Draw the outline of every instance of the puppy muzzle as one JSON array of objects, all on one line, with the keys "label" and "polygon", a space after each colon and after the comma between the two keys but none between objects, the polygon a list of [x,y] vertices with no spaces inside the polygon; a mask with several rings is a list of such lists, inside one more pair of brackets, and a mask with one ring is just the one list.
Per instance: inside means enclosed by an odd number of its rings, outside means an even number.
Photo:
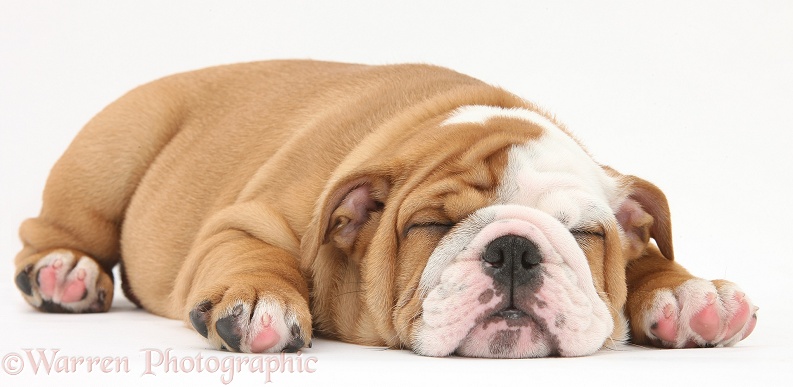
[{"label": "puppy muzzle", "polygon": [[596,291],[586,257],[569,231],[559,221],[536,209],[514,205],[499,205],[481,209],[462,222],[445,236],[431,256],[422,276],[420,287],[423,292],[422,317],[415,331],[413,348],[417,353],[432,356],[445,356],[455,353],[462,356],[515,358],[553,356],[578,356],[590,354],[599,349],[613,329],[613,322],[605,304]]}]

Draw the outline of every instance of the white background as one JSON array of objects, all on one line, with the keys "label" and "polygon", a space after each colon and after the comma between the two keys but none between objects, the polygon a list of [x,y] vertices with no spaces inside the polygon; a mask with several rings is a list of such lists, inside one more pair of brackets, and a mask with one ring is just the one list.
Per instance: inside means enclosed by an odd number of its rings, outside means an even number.
[{"label": "white background", "polygon": [[[676,257],[694,273],[709,278],[727,278],[739,283],[760,308],[758,325],[751,337],[731,349],[651,350],[629,347],[577,359],[487,360],[423,358],[405,351],[375,349],[319,340],[302,357],[314,356],[316,373],[273,374],[275,385],[360,385],[445,385],[562,383],[611,384],[783,385],[793,381],[791,282],[793,259],[791,251],[791,144],[793,125],[793,1],[682,1],[642,2],[416,1],[380,2],[369,0],[319,1],[14,1],[2,0],[0,15],[0,253],[7,263],[0,265],[0,354],[7,363],[0,371],[0,385],[135,385],[144,382],[157,385],[192,384],[222,385],[219,373],[172,373],[156,367],[146,376],[144,348],[174,349],[180,357],[224,357],[232,354],[209,350],[201,337],[177,322],[136,310],[119,295],[109,314],[72,316],[39,314],[26,305],[14,287],[12,259],[20,247],[16,234],[19,222],[38,213],[41,192],[49,169],[84,123],[108,103],[135,86],[167,74],[224,63],[277,58],[307,58],[379,64],[418,61],[446,66],[505,88],[552,111],[580,137],[599,161],[655,182],[667,193],[672,208]],[[97,371],[35,375],[27,359],[19,376],[8,375],[15,352],[25,356],[25,348],[60,349],[59,356],[126,356],[132,371],[105,375]],[[264,384],[265,376],[244,371],[236,375],[230,385]]]}]

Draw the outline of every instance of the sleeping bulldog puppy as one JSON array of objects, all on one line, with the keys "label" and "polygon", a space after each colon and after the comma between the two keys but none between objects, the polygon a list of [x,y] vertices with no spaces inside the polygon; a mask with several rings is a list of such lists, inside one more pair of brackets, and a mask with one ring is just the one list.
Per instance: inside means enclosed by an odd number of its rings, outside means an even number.
[{"label": "sleeping bulldog puppy", "polygon": [[670,215],[665,195],[654,184],[597,163],[560,123],[534,105],[499,88],[447,69],[425,65],[372,66],[310,61],[273,61],[223,66],[174,75],[137,88],[106,108],[87,124],[53,168],[45,189],[41,216],[23,222],[20,233],[25,248],[16,256],[16,284],[27,302],[43,312],[108,312],[114,292],[112,268],[119,264],[123,291],[132,302],[155,314],[185,321],[217,348],[243,352],[294,351],[309,344],[313,334],[358,344],[408,348],[421,355],[513,358],[586,355],[624,341],[667,348],[731,346],[749,335],[756,324],[755,305],[734,283],[696,278],[674,261]]}]

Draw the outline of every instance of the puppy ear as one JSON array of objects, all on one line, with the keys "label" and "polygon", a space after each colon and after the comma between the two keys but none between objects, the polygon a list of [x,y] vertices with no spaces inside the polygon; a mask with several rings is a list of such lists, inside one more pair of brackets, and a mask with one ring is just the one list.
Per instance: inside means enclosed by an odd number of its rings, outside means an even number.
[{"label": "puppy ear", "polygon": [[[380,210],[383,206],[382,202],[376,200],[373,194],[373,188],[370,182],[364,182],[359,185],[341,191],[338,196],[343,195],[343,199],[337,204],[328,219],[323,239],[323,243],[333,242],[335,246],[345,251],[352,248],[358,236],[360,229],[370,218],[372,212]],[[346,194],[342,193],[346,190]]]},{"label": "puppy ear", "polygon": [[302,257],[302,266],[306,269],[310,268],[321,246],[332,243],[336,247],[349,255],[353,248],[362,228],[371,218],[374,212],[382,211],[390,186],[387,179],[377,176],[352,177],[341,182],[326,190],[319,202],[311,223],[301,243]]},{"label": "puppy ear", "polygon": [[667,200],[662,191],[650,182],[634,176],[625,176],[628,186],[629,193],[628,197],[621,205],[616,214],[617,219],[627,238],[628,259],[636,258],[645,250],[650,238],[654,239],[661,253],[669,260],[674,260],[670,212]]}]

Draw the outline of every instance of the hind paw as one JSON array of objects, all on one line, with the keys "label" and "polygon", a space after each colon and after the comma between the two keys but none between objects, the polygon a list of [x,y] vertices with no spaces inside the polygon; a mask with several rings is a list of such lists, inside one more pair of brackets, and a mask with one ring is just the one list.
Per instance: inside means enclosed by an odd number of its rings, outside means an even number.
[{"label": "hind paw", "polygon": [[113,294],[113,281],[111,276],[103,270],[95,260],[78,252],[69,250],[56,250],[43,254],[36,262],[25,265],[17,274],[15,278],[15,283],[27,301],[39,310],[47,312],[83,313],[98,312],[106,312],[110,307]]}]

